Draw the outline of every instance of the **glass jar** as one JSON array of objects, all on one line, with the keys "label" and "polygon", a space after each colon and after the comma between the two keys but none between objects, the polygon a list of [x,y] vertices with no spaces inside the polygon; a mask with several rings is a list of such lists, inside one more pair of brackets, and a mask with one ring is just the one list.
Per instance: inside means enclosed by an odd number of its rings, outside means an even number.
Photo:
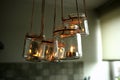
[{"label": "glass jar", "polygon": [[54,42],[56,43],[54,43],[56,48],[55,48],[54,52],[55,50],[55,58],[59,60],[63,60],[66,59],[71,60],[80,58],[82,55],[82,49],[81,38],[81,34],[77,32],[79,31],[77,27],[77,26],[70,27],[72,26],[70,26],[66,28],[62,27],[58,27],[54,32],[54,36],[55,40]]},{"label": "glass jar", "polygon": [[55,36],[54,45],[54,55],[56,62],[58,59],[58,61],[66,58],[65,49],[64,41],[59,37],[57,36]]},{"label": "glass jar", "polygon": [[68,15],[68,18],[63,19],[64,27],[67,27],[65,28],[70,27],[75,27],[79,30],[77,32],[81,34],[82,35],[89,35],[88,23],[87,18],[84,13],[77,13],[79,14],[75,13],[71,13],[73,14]]},{"label": "glass jar", "polygon": [[38,62],[42,60],[40,59],[44,57],[43,56],[42,52],[44,47],[42,46],[41,45],[43,38],[43,36],[36,35],[32,34],[28,34],[28,32],[25,37],[24,45],[23,56],[25,59],[25,60],[30,61],[37,61]]},{"label": "glass jar", "polygon": [[42,43],[43,48],[44,47],[43,51],[44,57],[44,61],[54,61],[55,59],[54,60],[54,55],[53,48],[54,50],[53,46],[54,48],[53,40],[43,40]]}]

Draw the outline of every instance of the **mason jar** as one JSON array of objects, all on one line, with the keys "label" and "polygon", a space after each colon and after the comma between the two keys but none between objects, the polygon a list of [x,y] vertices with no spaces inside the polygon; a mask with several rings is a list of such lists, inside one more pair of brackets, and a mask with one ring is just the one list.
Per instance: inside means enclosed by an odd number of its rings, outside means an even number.
[{"label": "mason jar", "polygon": [[82,57],[82,49],[81,38],[81,34],[77,32],[79,32],[78,26],[67,26],[69,27],[62,26],[64,27],[60,26],[62,27],[57,27],[54,32],[54,36],[55,40],[54,39],[55,48],[54,53],[55,51],[55,58],[59,60],[64,60],[69,59],[67,60],[80,59],[78,58]]},{"label": "mason jar", "polygon": [[42,51],[44,47],[42,46],[41,45],[43,38],[43,36],[41,36],[33,34],[29,34],[27,33],[25,37],[24,43],[23,56],[25,59],[25,60],[30,61],[34,61],[38,62],[41,61],[42,56],[43,58]]},{"label": "mason jar", "polygon": [[68,17],[63,19],[64,26],[66,27],[66,28],[71,26],[72,28],[73,26],[76,27],[76,25],[79,31],[77,32],[79,33],[83,36],[89,35],[88,23],[86,15],[83,13],[73,13],[69,15],[68,16]]},{"label": "mason jar", "polygon": [[53,40],[47,39],[49,40],[43,40],[41,45],[44,47],[43,50],[44,57],[44,61],[54,61],[55,60],[54,55],[54,50],[53,46],[54,48]]}]

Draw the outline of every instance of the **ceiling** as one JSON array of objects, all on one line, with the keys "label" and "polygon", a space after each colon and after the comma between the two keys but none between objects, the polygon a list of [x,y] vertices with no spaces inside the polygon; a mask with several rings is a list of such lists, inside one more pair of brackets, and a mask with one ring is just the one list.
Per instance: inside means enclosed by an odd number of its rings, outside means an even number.
[{"label": "ceiling", "polygon": [[98,7],[108,1],[109,0],[86,0],[86,3],[87,9],[94,9]]},{"label": "ceiling", "polygon": [[[87,9],[93,9],[97,8],[109,0],[86,0],[86,5]],[[64,6],[71,7],[72,7],[75,2],[75,0],[63,0],[64,4],[63,2]],[[52,4],[53,6],[54,2],[50,1],[46,0],[48,1],[46,1],[48,4]],[[81,5],[83,0],[78,0],[78,4]],[[61,4],[60,3],[60,1],[61,0],[57,1],[57,5]]]}]

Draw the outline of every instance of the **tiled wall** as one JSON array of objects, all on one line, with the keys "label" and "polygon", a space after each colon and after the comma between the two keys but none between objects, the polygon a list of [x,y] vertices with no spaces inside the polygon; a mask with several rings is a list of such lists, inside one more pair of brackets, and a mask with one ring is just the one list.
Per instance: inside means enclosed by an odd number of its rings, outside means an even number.
[{"label": "tiled wall", "polygon": [[64,62],[60,63],[0,63],[0,80],[83,80],[83,63],[81,62]]}]

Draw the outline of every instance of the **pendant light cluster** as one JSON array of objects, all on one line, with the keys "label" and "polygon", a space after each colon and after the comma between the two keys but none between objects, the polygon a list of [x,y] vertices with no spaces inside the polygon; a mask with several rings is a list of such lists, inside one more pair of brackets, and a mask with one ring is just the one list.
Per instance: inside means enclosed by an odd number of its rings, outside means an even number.
[{"label": "pendant light cluster", "polygon": [[54,15],[53,20],[54,18],[53,29],[53,37],[51,39],[47,40],[46,41],[45,37],[43,33],[44,29],[44,14],[45,4],[45,0],[42,0],[41,23],[40,35],[36,35],[32,33],[33,22],[34,12],[34,0],[33,1],[32,13],[31,20],[31,25],[30,32],[26,34],[24,44],[23,57],[24,55],[25,60],[33,62],[50,61],[55,62],[67,60],[71,60],[78,59],[82,57],[82,51],[81,36],[84,36],[89,35],[88,25],[87,21],[85,0],[83,0],[84,8],[84,13],[79,13],[78,4],[77,0],[75,0],[76,4],[76,13],[74,13],[68,14],[67,18],[65,17],[64,19],[63,4],[63,0],[61,0],[61,22],[62,22],[60,27],[56,26],[56,0],[54,0]]}]

